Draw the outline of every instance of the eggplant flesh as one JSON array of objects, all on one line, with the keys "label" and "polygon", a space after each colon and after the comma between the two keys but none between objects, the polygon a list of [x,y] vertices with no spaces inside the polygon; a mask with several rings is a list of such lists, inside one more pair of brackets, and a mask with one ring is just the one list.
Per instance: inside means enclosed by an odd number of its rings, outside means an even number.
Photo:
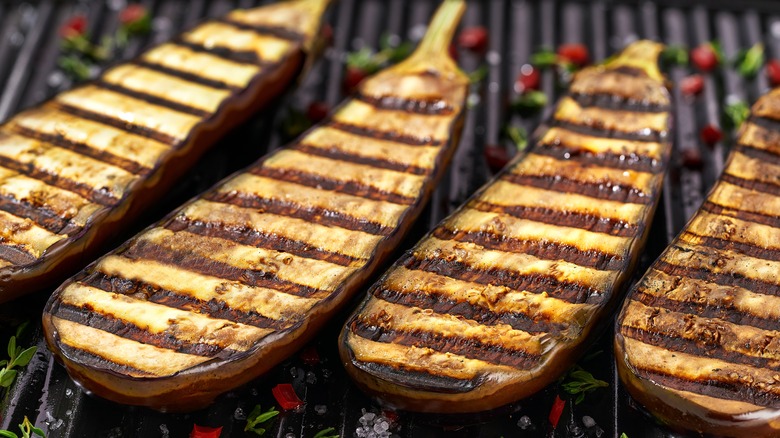
[{"label": "eggplant flesh", "polygon": [[59,287],[45,307],[43,322],[47,343],[76,381],[99,396],[122,403],[147,406],[164,411],[188,411],[204,407],[220,394],[258,377],[301,347],[348,300],[399,241],[423,207],[454,152],[462,126],[468,80],[447,55],[447,48],[464,6],[461,1],[446,1],[417,51],[405,61],[362,82],[357,93],[322,122],[285,147],[279,149],[213,187],[97,261]]},{"label": "eggplant flesh", "polygon": [[55,286],[94,259],[120,230],[128,226],[167,191],[215,141],[284,91],[298,75],[308,54],[314,46],[327,0],[297,0],[251,9],[233,11],[222,18],[206,21],[164,44],[149,49],[131,61],[110,68],[96,80],[60,94],[38,106],[19,113],[0,126],[0,302]]},{"label": "eggplant flesh", "polygon": [[599,324],[620,300],[620,290],[641,250],[657,202],[670,152],[670,98],[656,60],[663,46],[643,40],[628,47],[616,59],[601,66],[587,68],[575,76],[569,92],[559,103],[549,125],[540,129],[535,147],[525,156],[517,158],[391,267],[368,291],[366,298],[345,324],[339,343],[342,362],[359,386],[393,406],[407,410],[438,413],[472,413],[488,411],[530,395],[557,379],[576,359]]},{"label": "eggplant flesh", "polygon": [[753,105],[751,117],[743,125],[722,174],[696,214],[632,290],[623,306],[616,325],[615,352],[619,375],[632,396],[665,423],[674,427],[723,436],[777,436],[780,432],[780,300],[780,200],[780,90],[772,90]]}]

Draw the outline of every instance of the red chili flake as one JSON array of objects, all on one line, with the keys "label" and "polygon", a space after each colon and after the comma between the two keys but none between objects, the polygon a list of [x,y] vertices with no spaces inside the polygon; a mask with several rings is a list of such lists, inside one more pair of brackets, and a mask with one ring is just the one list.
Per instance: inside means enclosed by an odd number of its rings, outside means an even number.
[{"label": "red chili flake", "polygon": [[566,403],[566,402],[556,395],[556,398],[551,408],[548,418],[554,430],[558,424]]},{"label": "red chili flake", "polygon": [[344,86],[345,90],[350,92],[356,88],[368,75],[365,71],[359,68],[355,67],[347,67],[345,74],[344,81]]},{"label": "red chili flake", "polygon": [[563,44],[558,47],[557,53],[560,59],[580,67],[581,67],[589,63],[589,52],[586,46],[578,43],[572,44]]},{"label": "red chili flake", "polygon": [[382,415],[391,423],[391,427],[396,424],[398,423],[400,417],[396,411],[388,409],[384,409],[386,410],[382,410]]},{"label": "red chili flake", "polygon": [[283,410],[293,410],[301,407],[304,403],[297,395],[292,385],[288,383],[276,385],[272,390],[273,395]]},{"label": "red chili flake", "polygon": [[766,67],[766,74],[769,81],[772,86],[780,85],[780,60],[772,59],[767,62]]},{"label": "red chili flake", "polygon": [[691,59],[694,65],[701,70],[707,72],[712,70],[718,66],[719,62],[718,55],[710,43],[704,43],[691,50]]},{"label": "red chili flake", "polygon": [[223,427],[212,427],[202,426],[195,424],[189,436],[191,438],[219,438],[221,434]]},{"label": "red chili flake", "polygon": [[704,78],[699,74],[693,74],[682,79],[680,83],[680,87],[683,94],[687,96],[694,96],[699,94],[702,92],[704,85]]},{"label": "red chili flake", "polygon": [[696,148],[685,148],[681,153],[683,166],[693,169],[700,169],[703,165],[703,160],[700,151]]},{"label": "red chili flake", "polygon": [[328,104],[324,102],[320,101],[311,102],[307,109],[306,114],[307,118],[313,123],[320,122],[326,118],[328,114],[330,109]]},{"label": "red chili flake", "polygon": [[516,79],[514,84],[514,88],[517,93],[522,93],[531,90],[538,90],[540,85],[540,71],[529,64],[526,64],[521,67],[520,73]]},{"label": "red chili flake", "polygon": [[302,350],[299,354],[299,356],[304,363],[310,366],[316,365],[320,363],[320,357],[315,347],[309,346]]},{"label": "red chili flake", "polygon": [[85,15],[78,14],[72,17],[63,24],[59,29],[59,33],[61,37],[67,39],[79,37],[84,35],[86,31],[87,25],[87,19]]},{"label": "red chili flake", "polygon": [[495,173],[502,169],[512,158],[507,149],[500,145],[491,144],[489,145],[485,145],[483,153],[485,157],[488,167]]},{"label": "red chili flake", "polygon": [[722,139],[723,135],[720,129],[715,126],[710,124],[702,128],[700,134],[702,140],[705,144],[709,145],[713,145],[718,142]]},{"label": "red chili flake", "polygon": [[462,48],[476,52],[483,52],[487,49],[488,43],[488,33],[485,27],[477,26],[464,28],[457,37],[458,45]]},{"label": "red chili flake", "polygon": [[119,14],[118,18],[120,23],[124,25],[128,25],[136,22],[143,19],[147,17],[147,9],[143,5],[136,3],[130,4],[122,10]]}]

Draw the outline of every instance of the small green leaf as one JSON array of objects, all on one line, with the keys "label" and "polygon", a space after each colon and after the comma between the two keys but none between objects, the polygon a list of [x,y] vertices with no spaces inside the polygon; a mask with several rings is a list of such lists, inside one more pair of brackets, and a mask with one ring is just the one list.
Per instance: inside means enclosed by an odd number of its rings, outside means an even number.
[{"label": "small green leaf", "polygon": [[481,82],[487,75],[489,71],[488,66],[483,64],[472,72],[468,73],[468,79],[471,84],[475,84]]},{"label": "small green leaf", "polygon": [[515,126],[510,125],[505,128],[505,132],[507,136],[511,139],[518,151],[522,151],[527,147],[528,143],[527,133],[525,129],[521,127]]},{"label": "small green leaf", "polygon": [[73,79],[80,81],[87,80],[90,76],[90,65],[76,55],[71,55],[67,56],[61,56],[58,60],[58,65],[63,71],[67,75]]},{"label": "small green leaf", "polygon": [[313,438],[339,438],[339,435],[332,432],[335,432],[335,428],[331,427],[327,428],[322,430],[315,434]]},{"label": "small green leaf", "polygon": [[252,432],[261,436],[266,432],[266,428],[260,427],[279,414],[275,407],[271,407],[268,411],[263,412],[261,407],[258,403],[253,409],[247,417],[247,423],[243,431]]},{"label": "small green leaf", "polygon": [[0,371],[0,387],[10,387],[17,375],[17,370],[5,369]]},{"label": "small green leaf", "polygon": [[764,46],[760,42],[754,45],[738,58],[737,63],[737,71],[743,76],[747,78],[752,78],[758,73],[764,62]]},{"label": "small green leaf", "polygon": [[34,356],[37,350],[37,346],[32,346],[20,352],[18,356],[14,360],[9,367],[20,366],[22,367],[27,365]]},{"label": "small green leaf", "polygon": [[7,350],[8,354],[12,361],[16,356],[16,338],[15,336],[11,336],[9,340]]},{"label": "small green leaf", "polygon": [[530,63],[535,66],[539,68],[544,68],[553,67],[557,65],[558,61],[558,56],[555,52],[551,50],[546,48],[542,48],[530,56]]},{"label": "small green leaf", "polygon": [[726,105],[724,109],[724,113],[726,117],[727,125],[736,129],[740,127],[747,119],[750,115],[750,107],[743,101],[740,100]]},{"label": "small green leaf", "polygon": [[680,45],[670,45],[665,48],[661,54],[661,58],[662,62],[668,65],[686,66],[688,64],[689,60],[688,48],[684,46]]},{"label": "small green leaf", "polygon": [[620,438],[628,438],[627,434],[625,433],[621,433]]},{"label": "small green leaf", "polygon": [[16,338],[20,338],[29,325],[31,321],[25,321],[21,323],[17,327],[16,331],[16,335],[15,333]]},{"label": "small green leaf", "polygon": [[568,393],[572,395],[576,395],[575,404],[578,404],[584,401],[586,393],[591,392],[601,387],[606,387],[610,386],[607,382],[594,378],[592,374],[577,365],[576,364],[567,376],[567,382],[562,385],[562,388]]},{"label": "small green leaf", "polygon": [[522,94],[512,102],[511,107],[512,109],[521,115],[530,115],[539,111],[548,103],[547,95],[543,92],[534,90]]},{"label": "small green leaf", "polygon": [[357,51],[348,53],[346,56],[346,62],[347,66],[360,69],[368,74],[372,74],[379,70],[381,66],[375,58],[375,54],[373,50],[367,47],[365,47]]},{"label": "small green leaf", "polygon": [[0,430],[0,437],[7,438],[19,438],[17,434],[13,432],[6,430]]},{"label": "small green leaf", "polygon": [[41,429],[37,427],[33,426],[31,429],[33,433],[40,436],[44,438],[46,437],[45,432]]}]

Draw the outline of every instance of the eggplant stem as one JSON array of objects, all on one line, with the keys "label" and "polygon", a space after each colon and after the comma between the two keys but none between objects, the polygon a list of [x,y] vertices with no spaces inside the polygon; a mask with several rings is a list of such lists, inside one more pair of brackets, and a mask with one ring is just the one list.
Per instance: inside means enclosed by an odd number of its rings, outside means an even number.
[{"label": "eggplant stem", "polygon": [[427,31],[425,35],[415,51],[404,63],[409,67],[415,65],[445,62],[455,68],[455,64],[449,56],[448,50],[462,16],[465,11],[466,7],[464,0],[444,0],[437,10],[431,21]]},{"label": "eggplant stem", "polygon": [[651,78],[663,82],[664,78],[659,68],[658,59],[664,48],[663,44],[654,41],[646,40],[641,40],[633,43],[626,47],[614,58],[605,63],[604,67],[608,69],[613,69],[623,67],[637,68],[643,71]]}]

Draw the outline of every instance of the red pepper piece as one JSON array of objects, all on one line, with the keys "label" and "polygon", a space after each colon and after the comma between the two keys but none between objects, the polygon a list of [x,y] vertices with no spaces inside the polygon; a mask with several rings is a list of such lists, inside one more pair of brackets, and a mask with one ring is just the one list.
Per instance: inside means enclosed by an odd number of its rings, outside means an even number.
[{"label": "red pepper piece", "polygon": [[328,114],[330,109],[327,103],[320,101],[313,101],[308,107],[306,113],[307,118],[313,123],[317,123],[321,121],[326,118]]},{"label": "red pepper piece", "polygon": [[191,438],[219,438],[221,434],[223,427],[212,427],[202,426],[195,424],[189,436]]},{"label": "red pepper piece", "polygon": [[703,89],[704,85],[704,81],[703,77],[699,74],[694,74],[684,78],[680,83],[680,88],[683,94],[687,96],[694,96],[700,94]]},{"label": "red pepper piece", "polygon": [[503,168],[512,158],[506,148],[499,145],[485,145],[483,152],[488,166],[493,173],[497,172]]},{"label": "red pepper piece", "polygon": [[60,36],[66,39],[74,38],[82,36],[86,33],[87,21],[86,16],[80,14],[72,17],[68,20],[60,27],[59,32]]},{"label": "red pepper piece", "polygon": [[564,44],[558,47],[557,53],[560,59],[575,65],[581,67],[589,63],[589,52],[586,46],[575,42],[574,44]]},{"label": "red pepper piece", "polygon": [[702,128],[700,135],[703,142],[708,145],[713,145],[718,142],[722,139],[723,135],[720,129],[715,126],[710,124]]},{"label": "red pepper piece", "polygon": [[548,418],[554,430],[558,424],[563,411],[565,406],[565,401],[560,398],[560,397],[556,395],[556,398],[553,404],[549,414]]},{"label": "red pepper piece", "polygon": [[319,355],[317,351],[313,346],[309,346],[300,352],[299,356],[304,363],[310,366],[316,365],[320,363],[320,359]]},{"label": "red pepper piece", "polygon": [[124,25],[128,25],[136,22],[143,19],[147,17],[147,9],[143,5],[136,3],[129,5],[122,10],[119,14],[118,18],[120,23]]},{"label": "red pepper piece", "polygon": [[719,62],[718,55],[710,43],[704,43],[691,50],[691,59],[694,65],[701,70],[707,72],[712,70],[718,66]]},{"label": "red pepper piece", "polygon": [[475,26],[473,27],[468,27],[462,30],[458,36],[458,45],[462,48],[476,52],[483,52],[487,49],[488,43],[488,33],[485,27],[479,26]]},{"label": "red pepper piece", "polygon": [[519,74],[514,84],[514,88],[517,93],[522,93],[531,90],[538,90],[540,85],[540,73],[538,69],[529,64],[527,64],[522,66]]},{"label": "red pepper piece", "polygon": [[272,390],[273,395],[283,410],[293,410],[303,406],[303,402],[297,395],[291,384],[287,383],[283,383],[275,386]]},{"label": "red pepper piece", "polygon": [[344,81],[344,87],[346,91],[350,92],[354,90],[368,75],[365,71],[359,68],[355,67],[347,67],[345,74]]},{"label": "red pepper piece", "polygon": [[780,85],[780,60],[772,59],[767,62],[766,67],[766,74],[769,81],[772,86],[776,86]]}]

